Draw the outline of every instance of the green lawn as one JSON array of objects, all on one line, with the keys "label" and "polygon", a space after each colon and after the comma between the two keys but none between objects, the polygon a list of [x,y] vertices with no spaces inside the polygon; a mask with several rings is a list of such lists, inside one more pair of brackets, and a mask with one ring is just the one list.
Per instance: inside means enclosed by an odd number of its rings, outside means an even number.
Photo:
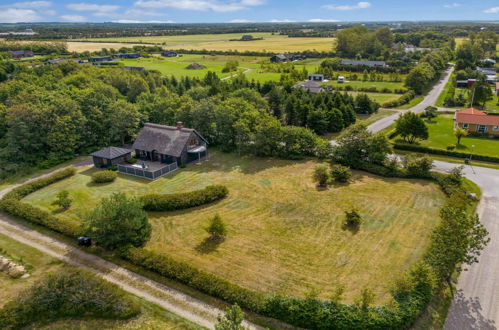
[{"label": "green lawn", "polygon": [[[118,191],[137,196],[149,192],[166,193],[183,192],[202,188],[210,184],[224,184],[230,189],[228,198],[208,206],[178,212],[149,214],[154,231],[146,249],[167,254],[246,287],[264,292],[303,296],[315,288],[323,298],[329,297],[337,286],[344,285],[346,298],[349,303],[358,295],[361,288],[367,285],[376,292],[378,302],[384,301],[394,280],[420,258],[428,241],[429,234],[438,218],[438,209],[444,200],[444,195],[434,183],[417,180],[386,179],[356,171],[351,184],[335,185],[326,190],[317,190],[311,178],[316,161],[291,161],[238,156],[213,151],[209,160],[200,165],[192,165],[152,182],[122,175],[113,183],[96,186],[90,182],[90,174],[95,170],[84,170],[75,176],[31,194],[25,200],[46,210],[55,211],[51,203],[60,190],[66,189],[75,200],[72,209],[57,215],[63,217],[82,217],[98,203],[101,198]],[[229,232],[223,244],[215,245],[204,230],[210,218],[219,213],[227,223]],[[342,229],[344,211],[356,206],[366,221],[356,234]]]},{"label": "green lawn", "polygon": [[[21,259],[31,277],[24,279],[12,279],[4,273],[0,271],[0,308],[9,301],[16,298],[19,293],[50,273],[55,273],[67,267],[64,263],[45,254],[35,249],[20,243],[10,238],[0,234],[0,254],[7,255],[17,261]],[[128,320],[118,320],[66,319],[47,325],[42,326],[35,324],[25,329],[90,329],[152,329],[199,329],[201,328],[171,313],[162,309],[155,305],[138,298],[133,298],[140,302],[142,309],[142,313],[136,317]]]},{"label": "green lawn", "polygon": [[349,94],[355,96],[359,94],[366,94],[373,100],[380,104],[382,104],[389,101],[397,99],[400,95],[391,93],[376,93],[356,92],[346,92]]},{"label": "green lawn", "polygon": [[[427,123],[429,130],[429,139],[419,142],[421,145],[434,148],[445,149],[448,145],[457,144],[457,140],[453,134],[453,115],[441,115],[432,123]],[[495,139],[472,137],[466,137],[461,140],[461,144],[456,147],[456,151],[467,153],[471,153],[472,145],[474,145],[474,154],[476,154],[499,157],[499,139]],[[396,141],[402,141],[397,136]]]},{"label": "green lawn", "polygon": [[369,125],[381,119],[391,115],[397,112],[397,110],[381,109],[380,108],[377,112],[369,115],[357,114],[357,119],[362,121],[367,125]]}]

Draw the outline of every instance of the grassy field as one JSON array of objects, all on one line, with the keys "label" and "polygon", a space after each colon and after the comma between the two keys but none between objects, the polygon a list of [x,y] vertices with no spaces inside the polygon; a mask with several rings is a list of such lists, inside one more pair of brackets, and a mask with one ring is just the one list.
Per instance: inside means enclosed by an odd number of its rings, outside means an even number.
[{"label": "grassy field", "polygon": [[[268,33],[251,33],[256,38],[263,37],[263,40],[247,41],[228,41],[231,39],[239,39],[243,35],[240,33],[232,33],[230,34],[210,34],[192,35],[170,36],[123,37],[109,38],[87,39],[80,39],[80,41],[89,41],[89,47],[95,47],[96,42],[120,43],[145,43],[161,45],[165,48],[170,49],[213,50],[226,51],[230,50],[247,51],[288,52],[295,52],[308,50],[327,51],[332,51],[335,43],[335,38],[289,38],[285,35],[281,35]],[[80,51],[85,50],[80,47]]]},{"label": "grassy field", "polygon": [[[142,313],[137,317],[127,320],[115,320],[69,319],[58,321],[49,325],[42,325],[35,324],[24,329],[49,329],[53,330],[60,329],[133,329],[199,329],[201,328],[185,320],[150,303],[144,301],[138,298],[134,298],[140,302],[142,307]],[[27,268],[30,275],[28,279],[12,279],[2,272],[0,274],[0,308],[6,303],[14,298],[23,290],[29,287],[49,273],[55,273],[67,267],[65,264],[58,260],[46,255],[35,249],[22,244],[5,236],[0,234],[0,247],[2,250],[0,254],[7,254],[15,260],[21,260]]]},{"label": "grassy field", "polygon": [[357,92],[347,92],[351,95],[355,96],[358,94],[366,94],[373,100],[379,103],[380,104],[382,104],[389,101],[397,99],[400,95],[391,93],[375,93]]},{"label": "grassy field", "polygon": [[375,113],[369,115],[359,114],[357,114],[357,116],[358,120],[362,120],[366,125],[369,125],[381,119],[389,116],[397,112],[397,110],[384,109],[380,109]]},{"label": "grassy field", "polygon": [[[456,145],[458,140],[454,137],[453,130],[453,115],[441,115],[432,123],[427,123],[429,130],[429,140],[420,141],[420,144],[424,146],[442,149],[446,149],[447,145]],[[474,145],[474,154],[493,156],[499,156],[499,139],[495,139],[472,137],[463,137],[460,145],[456,147],[456,151],[467,153],[472,151],[472,145]],[[401,139],[396,136],[396,140],[401,141]]]},{"label": "grassy field", "polygon": [[[153,226],[153,236],[145,248],[161,253],[168,254],[247,287],[266,292],[276,292],[303,296],[311,290],[319,290],[321,297],[327,298],[337,286],[344,285],[346,300],[351,301],[366,284],[377,292],[377,301],[383,301],[393,280],[420,258],[428,239],[428,235],[438,218],[438,209],[445,197],[433,183],[415,180],[384,179],[356,171],[352,184],[336,185],[325,191],[317,190],[310,180],[316,161],[291,161],[267,159],[240,158],[235,155],[213,152],[210,160],[200,165],[193,165],[152,182],[121,175],[111,184],[96,186],[90,183],[90,174],[95,170],[87,169],[73,177],[45,188],[28,196],[25,200],[44,209],[54,211],[51,203],[60,190],[67,189],[75,200],[72,208],[58,216],[65,217],[83,217],[103,197],[117,191],[138,195],[148,192],[169,193],[199,189],[210,184],[224,184],[230,189],[229,197],[215,204],[181,212],[150,214],[150,220]],[[229,234],[222,244],[214,245],[204,230],[210,218],[218,212],[228,224]],[[357,206],[366,221],[356,234],[342,228],[344,211]]]}]

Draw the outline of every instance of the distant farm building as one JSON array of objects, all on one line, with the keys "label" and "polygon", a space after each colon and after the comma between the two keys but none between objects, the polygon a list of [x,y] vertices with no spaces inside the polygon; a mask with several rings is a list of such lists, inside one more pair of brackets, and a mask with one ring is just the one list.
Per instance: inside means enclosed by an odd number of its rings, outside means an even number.
[{"label": "distant farm building", "polygon": [[35,56],[34,55],[34,53],[32,51],[28,50],[19,50],[15,51],[9,51],[10,56],[16,59],[31,57]]},{"label": "distant farm building", "polygon": [[168,50],[165,50],[161,51],[161,56],[166,57],[176,57],[179,55],[176,52]]},{"label": "distant farm building", "polygon": [[307,81],[294,85],[293,88],[300,89],[302,89],[311,93],[319,93],[324,91],[324,88],[319,84],[317,82],[308,80],[309,81]]},{"label": "distant farm building", "polygon": [[273,55],[270,59],[271,62],[275,63],[289,61],[295,61],[302,60],[306,59],[306,56],[302,55],[289,54],[285,53],[287,54],[281,54]]},{"label": "distant farm building", "polygon": [[373,61],[353,60],[344,60],[346,59],[340,61],[340,63],[344,65],[357,66],[376,67],[387,67],[388,65],[383,61]]},{"label": "distant farm building", "polygon": [[132,59],[139,58],[142,56],[138,53],[119,53],[112,56],[114,57],[122,59]]}]

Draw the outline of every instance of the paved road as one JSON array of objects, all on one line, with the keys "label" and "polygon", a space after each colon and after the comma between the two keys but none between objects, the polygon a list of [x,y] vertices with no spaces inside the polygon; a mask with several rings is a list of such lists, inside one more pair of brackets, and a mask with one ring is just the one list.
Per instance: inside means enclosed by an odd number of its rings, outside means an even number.
[{"label": "paved road", "polygon": [[[48,255],[63,261],[73,266],[84,269],[97,275],[108,281],[116,284],[126,291],[158,305],[182,317],[207,328],[213,328],[217,321],[217,316],[223,313],[221,310],[189,296],[175,289],[149,279],[103,259],[29,228],[0,213],[0,233],[27,245],[37,249]],[[245,320],[245,326],[254,329],[263,329]],[[11,187],[0,191],[0,198],[13,188]],[[88,167],[88,161],[77,164],[77,167]],[[49,175],[50,173],[40,176],[41,177]]]},{"label": "paved road", "polygon": [[417,105],[409,109],[405,110],[401,110],[394,114],[390,116],[384,118],[368,126],[368,130],[375,133],[380,131],[388,127],[395,122],[396,119],[401,115],[407,112],[411,111],[416,113],[423,112],[425,108],[429,106],[433,106],[436,102],[439,96],[444,89],[446,84],[447,83],[455,67],[452,66],[444,72],[441,76],[439,80],[432,89],[425,97],[424,100]]},{"label": "paved road", "polygon": [[[479,185],[483,192],[483,196],[477,211],[483,224],[489,232],[491,240],[480,256],[479,263],[471,265],[468,270],[461,273],[457,285],[457,291],[448,314],[444,330],[459,330],[478,329],[482,330],[497,329],[499,325],[499,170],[479,167],[466,166],[464,173],[466,177]],[[450,169],[456,165],[439,161],[434,161],[437,168],[441,170]]]}]

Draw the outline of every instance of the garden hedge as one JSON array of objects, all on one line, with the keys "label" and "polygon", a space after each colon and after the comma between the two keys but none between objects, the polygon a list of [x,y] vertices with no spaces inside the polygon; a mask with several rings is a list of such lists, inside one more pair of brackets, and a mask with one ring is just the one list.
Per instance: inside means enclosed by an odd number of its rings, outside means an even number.
[{"label": "garden hedge", "polygon": [[[456,151],[447,150],[427,147],[418,145],[414,145],[398,143],[394,143],[393,146],[396,149],[424,153],[440,155],[449,156],[459,158],[465,159],[470,157],[470,153],[464,153]],[[477,160],[490,162],[499,163],[499,157],[489,156],[477,154],[473,154],[472,159]]]},{"label": "garden hedge", "polygon": [[227,196],[228,190],[225,186],[219,185],[206,186],[204,189],[184,193],[168,194],[148,194],[140,197],[140,198],[144,205],[144,209],[148,211],[169,211],[180,210],[199,206],[220,200]]},{"label": "garden hedge", "polygon": [[94,172],[91,176],[93,182],[98,184],[99,183],[104,183],[113,182],[117,177],[117,173],[111,170],[106,170],[102,171]]},{"label": "garden hedge", "polygon": [[410,90],[405,93],[395,100],[389,101],[382,104],[382,107],[387,108],[392,108],[396,107],[401,106],[410,102],[416,95],[414,91]]}]

